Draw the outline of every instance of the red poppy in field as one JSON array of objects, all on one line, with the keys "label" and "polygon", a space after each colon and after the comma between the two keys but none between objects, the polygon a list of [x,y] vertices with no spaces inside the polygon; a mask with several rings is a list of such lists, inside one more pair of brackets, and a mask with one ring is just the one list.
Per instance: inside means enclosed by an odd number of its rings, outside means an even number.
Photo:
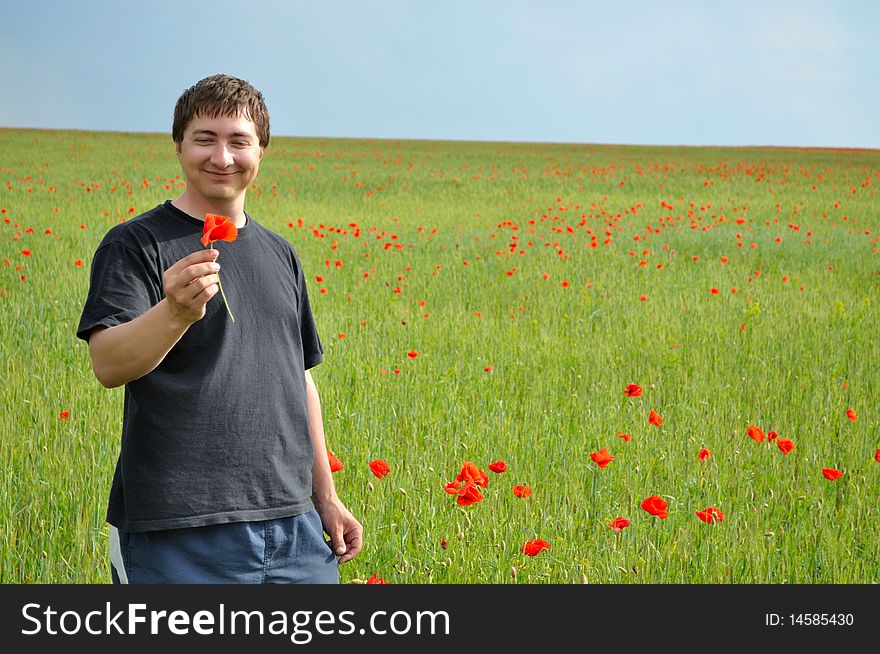
[{"label": "red poppy in field", "polygon": [[83,266],[83,261],[82,259],[78,259],[74,261],[76,267],[81,267]]},{"label": "red poppy in field", "polygon": [[714,295],[716,295],[720,292],[718,288],[714,287],[710,288],[710,293]]},{"label": "red poppy in field", "polygon": [[389,582],[386,581],[374,573],[366,582],[366,584],[371,585],[388,585]]},{"label": "red poppy in field", "polygon": [[527,486],[517,485],[513,487],[512,491],[515,496],[519,498],[526,498],[530,496],[532,492],[531,487]]},{"label": "red poppy in field", "polygon": [[855,422],[858,418],[858,416],[855,410],[851,408],[847,408],[845,412],[846,415],[849,420]]},{"label": "red poppy in field", "polygon": [[747,435],[754,440],[759,443],[765,441],[765,435],[761,429],[753,425],[749,425],[747,429]]},{"label": "red poppy in field", "polygon": [[599,468],[603,468],[607,467],[610,462],[614,460],[615,457],[610,455],[610,454],[606,448],[604,448],[597,452],[592,452],[590,455],[591,459],[597,464]]},{"label": "red poppy in field", "polygon": [[664,519],[668,517],[668,514],[666,510],[668,506],[666,501],[657,496],[650,496],[641,502],[641,508],[650,514],[657,517]]},{"label": "red poppy in field", "polygon": [[630,434],[624,433],[617,431],[616,434],[618,438],[622,438],[625,442],[630,442],[631,438]]},{"label": "red poppy in field", "polygon": [[875,459],[879,464],[880,462],[880,449],[878,449],[875,453]]},{"label": "red poppy in field", "polygon": [[458,494],[461,489],[463,482],[459,481],[454,481],[447,483],[444,487],[445,492],[451,494]]},{"label": "red poppy in field", "polygon": [[344,464],[328,449],[327,451],[329,464],[331,473],[334,473],[344,468]]},{"label": "red poppy in field", "polygon": [[699,451],[698,458],[700,461],[704,461],[711,457],[711,453],[708,449],[704,447]]},{"label": "red poppy in field", "polygon": [[649,415],[649,423],[658,427],[662,425],[662,417],[652,408]]},{"label": "red poppy in field", "polygon": [[772,430],[771,430],[767,432],[767,435],[768,441],[772,442],[778,438],[778,433]]},{"label": "red poppy in field", "polygon": [[414,350],[410,350],[412,351],[407,352],[407,356],[411,359],[414,359],[418,357],[418,352]]},{"label": "red poppy in field", "polygon": [[31,256],[32,252],[28,249],[23,249],[22,251],[21,249],[21,254],[24,256]]},{"label": "red poppy in field", "polygon": [[708,524],[715,522],[719,523],[723,521],[724,517],[723,513],[718,509],[714,507],[709,507],[702,511],[697,511],[696,514],[699,519]]},{"label": "red poppy in field", "polygon": [[229,217],[210,213],[206,213],[203,229],[203,236],[201,240],[202,244],[207,247],[212,243],[218,241],[232,242],[236,239],[238,231],[236,226]]},{"label": "red poppy in field", "polygon": [[480,468],[470,461],[465,461],[460,472],[456,477],[456,481],[471,482],[482,487],[486,487],[488,483],[488,477]]},{"label": "red poppy in field", "polygon": [[64,410],[60,412],[59,417],[61,419],[69,419],[70,415],[70,411]]},{"label": "red poppy in field", "polygon": [[784,455],[788,454],[795,448],[795,444],[789,439],[784,438],[780,438],[775,442]]},{"label": "red poppy in field", "polygon": [[489,470],[495,473],[501,473],[506,472],[507,468],[506,464],[503,460],[499,460],[492,463],[488,466]]},{"label": "red poppy in field", "polygon": [[372,461],[368,464],[371,471],[377,478],[382,479],[390,473],[390,468],[387,462],[378,458],[377,460]]},{"label": "red poppy in field", "polygon": [[844,473],[838,469],[832,468],[823,468],[822,472],[824,476],[827,480],[832,481],[842,477]]},{"label": "red poppy in field", "polygon": [[447,541],[445,537],[441,537],[441,541],[440,544],[442,549],[445,550],[447,549]]},{"label": "red poppy in field", "polygon": [[493,372],[493,368],[494,369],[492,365],[489,365],[483,368],[484,372],[490,373]]},{"label": "red poppy in field", "polygon": [[619,533],[625,528],[631,524],[630,520],[622,517],[618,517],[608,524],[614,532]]},{"label": "red poppy in field", "polygon": [[520,549],[529,556],[534,557],[542,551],[550,547],[548,542],[543,539],[536,539],[525,542]]},{"label": "red poppy in field", "polygon": [[625,392],[628,397],[638,397],[642,395],[642,389],[639,385],[635,384],[630,384],[625,388]]},{"label": "red poppy in field", "polygon": [[457,494],[458,496],[456,501],[459,506],[469,506],[477,503],[483,500],[484,496],[479,490],[474,482],[467,480]]}]

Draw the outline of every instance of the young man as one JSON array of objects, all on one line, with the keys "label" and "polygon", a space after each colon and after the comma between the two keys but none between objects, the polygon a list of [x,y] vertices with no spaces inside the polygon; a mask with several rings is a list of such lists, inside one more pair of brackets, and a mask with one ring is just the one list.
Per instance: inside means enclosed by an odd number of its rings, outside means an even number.
[{"label": "young man", "polygon": [[[337,497],[329,468],[319,397],[309,369],[321,362],[323,352],[310,309],[304,274],[297,256],[285,240],[258,224],[244,209],[246,190],[255,178],[269,138],[269,116],[262,95],[246,81],[217,74],[202,80],[182,94],[175,108],[172,136],[187,185],[182,195],[109,230],[94,256],[89,293],[76,336],[87,341],[95,375],[108,388],[125,385],[121,450],[111,490],[107,518],[111,526],[111,559],[115,583],[338,583],[338,565],[354,558],[361,548],[362,527]],[[237,239],[206,249],[200,244],[206,213],[228,216],[238,229]],[[224,289],[235,323],[217,293],[221,266]]]}]

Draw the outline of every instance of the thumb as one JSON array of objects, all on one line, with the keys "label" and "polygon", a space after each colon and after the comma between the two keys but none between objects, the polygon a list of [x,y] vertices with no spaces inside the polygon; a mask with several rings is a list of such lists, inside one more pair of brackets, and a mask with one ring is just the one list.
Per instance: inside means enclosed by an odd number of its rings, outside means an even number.
[{"label": "thumb", "polygon": [[341,556],[346,553],[346,548],[342,532],[342,528],[338,525],[333,528],[330,533],[331,547],[337,556]]}]

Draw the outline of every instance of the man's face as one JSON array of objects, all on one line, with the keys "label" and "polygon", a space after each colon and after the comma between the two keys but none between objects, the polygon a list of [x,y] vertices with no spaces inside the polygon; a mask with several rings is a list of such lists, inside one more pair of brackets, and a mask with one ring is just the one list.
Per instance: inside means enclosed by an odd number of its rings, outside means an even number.
[{"label": "man's face", "polygon": [[183,140],[177,145],[178,156],[190,191],[198,194],[208,201],[227,201],[239,199],[257,175],[263,152],[258,139],[254,123],[245,117],[219,116],[215,118],[195,116],[184,130]]}]

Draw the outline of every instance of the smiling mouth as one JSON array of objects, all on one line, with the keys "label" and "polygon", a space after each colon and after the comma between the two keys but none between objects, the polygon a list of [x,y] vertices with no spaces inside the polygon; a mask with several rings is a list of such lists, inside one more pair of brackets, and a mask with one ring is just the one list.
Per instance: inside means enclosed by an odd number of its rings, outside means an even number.
[{"label": "smiling mouth", "polygon": [[237,174],[237,171],[229,172],[223,172],[209,171],[205,170],[204,172],[209,175],[222,178],[229,177],[233,175]]}]

